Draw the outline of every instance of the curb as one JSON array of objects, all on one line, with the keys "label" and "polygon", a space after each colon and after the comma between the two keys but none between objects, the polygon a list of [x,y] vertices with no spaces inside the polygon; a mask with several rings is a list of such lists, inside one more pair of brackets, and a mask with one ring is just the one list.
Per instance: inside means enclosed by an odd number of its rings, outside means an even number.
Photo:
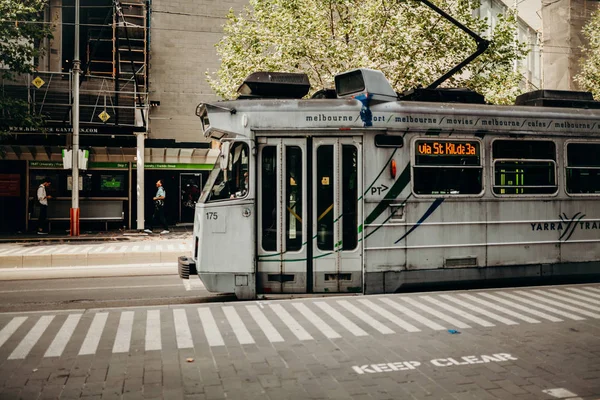
[{"label": "curb", "polygon": [[21,280],[55,279],[68,278],[85,278],[108,277],[145,276],[168,275],[177,275],[177,262],[173,263],[128,264],[118,264],[106,266],[64,267],[57,267],[49,268],[45,267],[37,268],[22,268],[0,269],[0,281]]}]

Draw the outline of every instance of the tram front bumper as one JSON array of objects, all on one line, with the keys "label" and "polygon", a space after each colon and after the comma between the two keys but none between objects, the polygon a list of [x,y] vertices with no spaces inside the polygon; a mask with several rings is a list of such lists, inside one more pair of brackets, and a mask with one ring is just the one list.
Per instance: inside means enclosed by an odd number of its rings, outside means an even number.
[{"label": "tram front bumper", "polygon": [[189,279],[189,275],[197,275],[196,265],[194,261],[191,257],[183,256],[178,257],[178,272],[181,279]]}]

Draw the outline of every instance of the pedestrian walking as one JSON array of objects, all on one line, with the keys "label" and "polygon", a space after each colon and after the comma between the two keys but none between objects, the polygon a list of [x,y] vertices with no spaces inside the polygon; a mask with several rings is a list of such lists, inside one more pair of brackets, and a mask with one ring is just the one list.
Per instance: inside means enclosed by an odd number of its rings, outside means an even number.
[{"label": "pedestrian walking", "polygon": [[164,208],[166,196],[166,192],[163,186],[162,180],[158,180],[156,183],[157,191],[155,197],[153,197],[154,203],[154,211],[153,215],[149,229],[143,230],[147,233],[153,233],[153,227],[156,223],[156,219],[163,227],[163,231],[159,234],[169,234],[169,229],[166,220],[164,212]]},{"label": "pedestrian walking", "polygon": [[38,218],[38,235],[44,235],[48,233],[47,211],[48,207],[48,200],[53,198],[47,194],[47,189],[51,184],[50,178],[44,178],[43,182],[42,182],[38,188],[36,196],[40,210]]}]

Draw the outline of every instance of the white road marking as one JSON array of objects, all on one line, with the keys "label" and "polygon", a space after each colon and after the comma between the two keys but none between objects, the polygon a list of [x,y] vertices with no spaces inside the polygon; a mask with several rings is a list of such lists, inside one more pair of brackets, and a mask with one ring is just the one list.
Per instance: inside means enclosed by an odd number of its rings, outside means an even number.
[{"label": "white road marking", "polygon": [[14,255],[21,250],[20,246],[19,248],[16,248],[10,249],[3,254],[3,256]]},{"label": "white road marking", "polygon": [[10,290],[0,291],[0,294],[15,293],[40,292],[70,291],[83,290],[83,291],[94,290],[101,290],[134,289],[154,288],[169,287],[180,287],[180,284],[165,284],[161,285],[149,285],[127,286],[121,286],[99,287],[81,287],[59,288],[46,288],[24,289]]},{"label": "white road marking", "polygon": [[368,336],[368,333],[359,327],[328,304],[317,300],[314,304],[326,313],[333,319],[349,331],[356,336]]},{"label": "white road marking", "polygon": [[292,303],[292,306],[296,308],[301,314],[329,339],[341,338],[341,336],[335,331],[324,321],[308,308],[305,304],[299,303]]},{"label": "white road marking", "polygon": [[144,247],[144,251],[149,251],[151,250],[151,246],[149,245],[145,245]]},{"label": "white road marking", "polygon": [[428,313],[452,325],[452,327],[465,328],[470,328],[470,325],[463,322],[445,314],[434,309],[426,305],[421,303],[414,299],[406,297],[398,299],[403,300],[407,303]]},{"label": "white road marking", "polygon": [[47,315],[41,317],[29,332],[11,354],[8,358],[9,360],[14,359],[24,359],[29,353],[35,344],[36,344],[55,316],[53,315]]},{"label": "white road marking", "polygon": [[4,249],[0,249],[0,255],[4,255],[4,254],[14,250],[14,248],[6,248]]},{"label": "white road marking", "polygon": [[383,334],[391,334],[395,333],[394,331],[382,323],[378,321],[364,312],[354,305],[349,302],[345,300],[338,300],[337,303],[353,314],[359,318],[364,322]]},{"label": "white road marking", "polygon": [[[600,307],[594,306],[582,301],[577,301],[569,296],[574,296],[567,293],[563,295],[540,290],[534,290],[535,294],[536,293],[559,300],[563,302],[574,304],[578,306],[586,308],[591,310],[600,312]],[[588,301],[590,300],[585,299]]]},{"label": "white road marking", "polygon": [[[578,293],[581,293],[593,298],[599,298],[600,300],[600,294],[592,293],[586,290],[577,288],[567,288],[567,290],[572,291],[574,291]],[[592,288],[588,288],[586,289],[590,289]]]},{"label": "white road marking", "polygon": [[[557,307],[584,315],[593,318],[600,318],[600,315],[598,314],[587,311],[552,300],[549,299],[543,296],[539,296],[532,293],[527,292],[523,291],[515,291],[517,294],[529,297],[543,303],[549,304]],[[580,320],[585,319],[580,316],[564,312],[565,311],[553,309],[549,307],[544,306],[542,307],[548,311],[553,312],[575,320]],[[535,305],[541,308],[542,306],[539,304]]]},{"label": "white road marking", "polygon": [[279,304],[270,304],[270,307],[294,335],[300,340],[313,340],[313,338],[293,317]]},{"label": "white road marking", "polygon": [[88,355],[95,354],[103,331],[108,317],[108,312],[102,312],[95,315],[92,322],[84,341],[79,352],[79,355]]},{"label": "white road marking", "polygon": [[0,332],[0,347],[4,346],[3,345],[22,324],[26,321],[28,317],[14,317]]},{"label": "white road marking", "polygon": [[263,313],[257,306],[251,305],[246,306],[246,307],[252,317],[256,322],[270,342],[282,342],[285,340],[283,338]]},{"label": "white road marking", "polygon": [[562,399],[568,398],[570,400],[580,400],[581,398],[576,396],[578,395],[566,389],[562,388],[552,388],[554,389],[550,389],[542,390],[542,392],[553,397],[554,397]]},{"label": "white road marking", "polygon": [[383,298],[379,300],[399,311],[430,328],[436,330],[444,330],[447,329],[440,325],[435,322],[428,319],[413,311],[408,308],[401,305],[387,298]]},{"label": "white road marking", "polygon": [[600,293],[600,288],[595,287],[591,287],[587,286],[584,288],[587,289],[598,292]]},{"label": "white road marking", "polygon": [[137,246],[133,246],[132,250],[133,252],[137,252],[140,247],[139,245],[135,245]]},{"label": "white road marking", "polygon": [[390,312],[368,300],[360,299],[359,302],[390,321],[398,326],[403,329],[409,332],[419,332],[420,329],[398,317]]},{"label": "white road marking", "polygon": [[189,246],[187,246],[183,244],[179,244],[179,250],[189,250]]},{"label": "white road marking", "polygon": [[38,254],[42,254],[44,255],[49,254],[55,252],[61,248],[59,247],[48,247]]},{"label": "white road marking", "polygon": [[27,255],[25,256],[34,255],[40,253],[44,250],[46,250],[46,248],[42,247],[34,249],[27,249],[21,253],[23,254],[21,255]]},{"label": "white road marking", "polygon": [[474,311],[484,315],[490,318],[498,321],[508,325],[517,325],[518,323],[491,312],[483,309],[472,304],[467,303],[453,297],[449,295],[439,295],[444,299],[455,303],[464,307],[472,311]]},{"label": "white road marking", "polygon": [[160,310],[148,310],[147,313],[146,323],[145,342],[145,351],[162,350],[161,324],[160,315]]},{"label": "white road marking", "polygon": [[211,312],[209,308],[203,307],[198,309],[198,313],[203,326],[204,333],[210,346],[224,346],[224,342],[218,327]]},{"label": "white road marking", "polygon": [[191,289],[191,284],[189,279],[182,279],[182,282],[186,290],[186,291],[190,291]]},{"label": "white road marking", "polygon": [[58,333],[56,335],[53,341],[45,353],[44,357],[60,357],[69,341],[81,318],[83,314],[69,314]]},{"label": "white road marking", "polygon": [[[562,321],[562,320],[551,315],[526,307],[522,305],[497,296],[493,295],[489,293],[479,293],[479,295],[483,296],[501,303],[520,310],[554,322],[558,322]],[[517,296],[517,300],[519,299]]]},{"label": "white road marking", "polygon": [[121,313],[120,320],[117,331],[113,348],[113,353],[125,353],[129,352],[131,341],[132,332],[134,317],[134,311],[125,311]]},{"label": "white road marking", "polygon": [[549,291],[557,293],[563,296],[568,296],[568,297],[586,301],[586,302],[600,305],[600,300],[598,300],[584,296],[573,293],[567,292],[566,290],[556,289],[552,289]]},{"label": "white road marking", "polygon": [[523,315],[514,311],[487,301],[475,296],[468,294],[460,294],[460,296],[483,305],[487,307],[514,317],[530,323],[541,323],[537,320],[525,315]]},{"label": "white road marking", "polygon": [[169,251],[173,251],[175,250],[175,246],[171,244],[170,243],[167,247]]},{"label": "white road marking", "polygon": [[254,340],[241,319],[237,313],[234,307],[230,306],[223,306],[222,309],[232,329],[240,344],[252,344],[256,342]]},{"label": "white road marking", "polygon": [[176,334],[177,345],[178,349],[194,348],[192,336],[188,322],[187,314],[185,309],[174,309],[173,311]]},{"label": "white road marking", "polygon": [[106,249],[106,253],[114,253],[116,249],[116,246],[110,246]]},{"label": "white road marking", "polygon": [[437,306],[455,314],[461,317],[471,321],[485,327],[492,327],[496,325],[471,314],[442,302],[430,296],[420,296],[420,298],[425,300]]}]

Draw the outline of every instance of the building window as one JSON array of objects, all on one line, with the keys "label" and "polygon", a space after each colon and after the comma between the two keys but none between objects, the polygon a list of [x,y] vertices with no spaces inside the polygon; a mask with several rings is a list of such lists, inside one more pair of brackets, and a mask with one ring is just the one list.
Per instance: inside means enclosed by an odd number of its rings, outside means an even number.
[{"label": "building window", "polygon": [[415,194],[422,195],[471,195],[480,194],[483,189],[482,178],[483,172],[480,142],[474,140],[416,140],[414,149],[415,159],[413,170],[413,190]]},{"label": "building window", "polygon": [[494,179],[493,192],[497,195],[551,195],[557,193],[556,166],[556,146],[554,142],[550,141],[516,140],[495,140],[492,146],[493,171]]},{"label": "building window", "polygon": [[570,194],[600,194],[600,143],[567,143],[566,177],[566,191]]}]

